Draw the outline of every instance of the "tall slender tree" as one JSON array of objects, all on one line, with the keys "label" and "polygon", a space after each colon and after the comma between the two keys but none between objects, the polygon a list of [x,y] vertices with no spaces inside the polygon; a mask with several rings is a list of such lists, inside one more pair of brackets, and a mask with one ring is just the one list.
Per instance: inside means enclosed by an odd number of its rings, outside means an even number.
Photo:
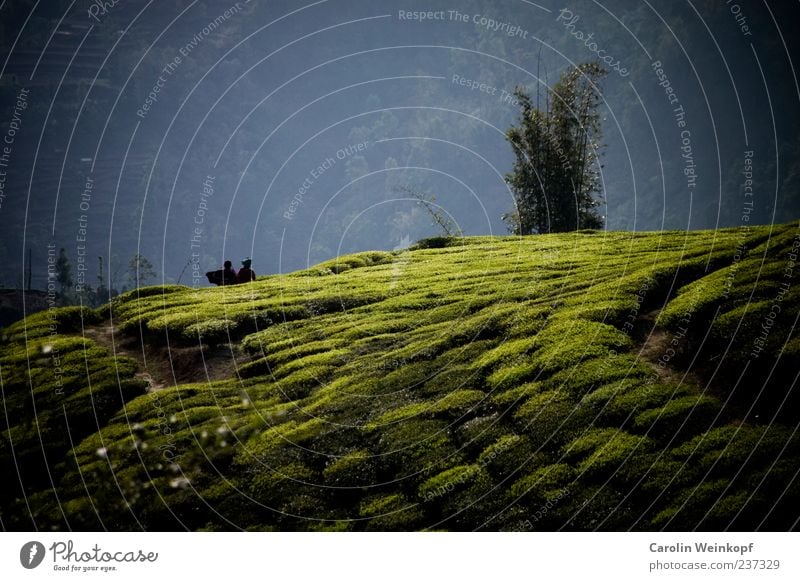
[{"label": "tall slender tree", "polygon": [[518,234],[570,231],[581,228],[597,229],[603,227],[603,218],[596,213],[601,189],[599,159],[601,151],[602,126],[598,108],[601,98],[598,84],[607,71],[597,63],[585,63],[569,69],[563,73],[559,80],[546,94],[542,108],[539,90],[536,97],[537,107],[523,88],[516,88],[515,95],[521,108],[518,126],[511,127],[506,135],[513,148],[516,158],[512,172],[505,177],[515,197],[515,210],[503,216],[512,232]]},{"label": "tall slender tree", "polygon": [[130,260],[128,264],[128,281],[131,288],[137,288],[141,286],[145,286],[149,280],[156,277],[156,273],[151,262],[146,257],[137,252]]},{"label": "tall slender tree", "polygon": [[72,274],[72,267],[64,248],[62,246],[55,264],[56,279],[60,286],[62,298],[69,294],[72,288],[73,283]]}]

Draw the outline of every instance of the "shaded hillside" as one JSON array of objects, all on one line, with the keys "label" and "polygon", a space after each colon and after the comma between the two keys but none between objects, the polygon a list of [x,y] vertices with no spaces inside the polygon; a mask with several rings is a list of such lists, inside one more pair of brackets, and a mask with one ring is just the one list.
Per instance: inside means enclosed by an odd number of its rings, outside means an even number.
[{"label": "shaded hillside", "polygon": [[24,318],[26,312],[30,314],[41,311],[48,308],[48,297],[47,292],[36,290],[10,289],[0,289],[0,329]]},{"label": "shaded hillside", "polygon": [[0,359],[4,404],[0,458],[6,480],[0,500],[3,527],[52,529],[465,530],[789,529],[797,526],[800,502],[797,376],[800,341],[795,330],[800,304],[800,270],[795,263],[800,242],[800,224],[700,232],[587,232],[519,238],[431,239],[405,251],[363,253],[247,285],[196,290],[184,287],[153,287],[119,297],[103,312],[69,308],[37,314],[5,330]]}]

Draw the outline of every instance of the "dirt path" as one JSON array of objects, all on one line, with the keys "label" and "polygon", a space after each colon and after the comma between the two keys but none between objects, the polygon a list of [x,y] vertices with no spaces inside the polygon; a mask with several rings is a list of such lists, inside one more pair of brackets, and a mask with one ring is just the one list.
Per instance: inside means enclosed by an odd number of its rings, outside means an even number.
[{"label": "dirt path", "polygon": [[643,314],[638,319],[638,323],[649,330],[649,334],[645,337],[638,349],[639,358],[651,365],[662,381],[681,384],[692,383],[697,384],[701,383],[694,373],[675,368],[670,351],[674,337],[666,330],[654,325],[661,310],[656,310]]},{"label": "dirt path", "polygon": [[238,346],[223,345],[212,349],[207,346],[175,346],[155,345],[140,341],[139,337],[123,334],[107,321],[99,325],[84,327],[84,336],[93,340],[113,353],[129,357],[139,363],[135,376],[145,380],[149,385],[149,391],[160,390],[177,384],[213,381],[235,377],[236,363],[240,365],[248,360],[239,351]]}]

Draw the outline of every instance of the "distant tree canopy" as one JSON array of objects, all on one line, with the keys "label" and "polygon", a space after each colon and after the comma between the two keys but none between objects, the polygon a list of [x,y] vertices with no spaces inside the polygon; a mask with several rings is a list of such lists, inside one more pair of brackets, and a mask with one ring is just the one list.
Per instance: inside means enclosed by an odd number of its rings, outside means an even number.
[{"label": "distant tree canopy", "polygon": [[139,253],[135,253],[128,263],[128,283],[131,288],[137,288],[141,286],[146,286],[149,280],[156,278],[156,273],[151,262],[146,257]]},{"label": "distant tree canopy", "polygon": [[522,235],[536,233],[572,231],[578,229],[598,229],[603,227],[603,218],[596,211],[601,191],[599,156],[601,147],[601,120],[597,110],[601,97],[598,84],[607,71],[597,63],[586,63],[568,69],[547,93],[540,109],[540,94],[537,88],[536,102],[521,88],[516,88],[515,95],[521,107],[519,126],[513,126],[505,133],[516,155],[513,171],[505,176],[515,198],[515,210],[503,216],[511,232]]},{"label": "distant tree canopy", "polygon": [[55,264],[56,275],[56,279],[60,286],[62,295],[67,294],[71,291],[73,283],[72,274],[72,267],[66,253],[65,248],[61,247],[58,258]]}]

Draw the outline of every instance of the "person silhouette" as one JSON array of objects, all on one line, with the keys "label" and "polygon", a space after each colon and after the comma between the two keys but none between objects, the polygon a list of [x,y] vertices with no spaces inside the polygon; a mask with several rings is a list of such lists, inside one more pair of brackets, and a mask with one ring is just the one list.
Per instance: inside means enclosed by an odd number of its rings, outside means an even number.
[{"label": "person silhouette", "polygon": [[238,280],[237,272],[232,267],[232,263],[229,259],[224,262],[224,268],[222,272],[222,285],[230,285],[237,284]]},{"label": "person silhouette", "polygon": [[252,260],[248,257],[242,261],[242,267],[239,271],[237,275],[237,282],[241,284],[249,282],[256,280],[256,276],[255,272],[251,268]]}]

